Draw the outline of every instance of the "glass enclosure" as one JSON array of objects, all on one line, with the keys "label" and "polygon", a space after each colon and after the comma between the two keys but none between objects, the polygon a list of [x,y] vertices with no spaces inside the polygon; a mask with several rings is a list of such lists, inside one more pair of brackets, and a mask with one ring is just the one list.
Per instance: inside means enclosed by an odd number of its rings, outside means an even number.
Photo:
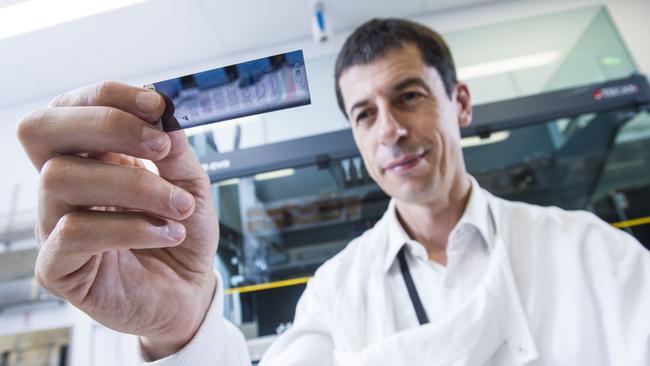
[{"label": "glass enclosure", "polygon": [[632,109],[624,109],[598,113],[590,113],[551,121],[541,124],[503,132],[504,136],[498,141],[465,148],[464,153],[468,169],[487,190],[500,197],[547,206],[551,205],[571,210],[580,209],[592,211],[608,222],[621,226],[650,248],[649,225],[632,225],[628,220],[650,217],[650,114]]},{"label": "glass enclosure", "polygon": [[[341,250],[350,240],[372,226],[382,215],[389,201],[367,175],[360,157],[355,156],[330,162],[326,167],[310,165],[291,168],[223,181],[215,184],[213,194],[217,197],[220,220],[221,237],[219,249],[219,267],[230,287],[240,287],[311,276],[318,266]],[[225,301],[230,307],[232,319],[240,318],[242,323],[253,322],[253,329],[244,329],[246,335],[259,336],[276,333],[283,324],[292,320],[295,304],[304,287],[304,279],[299,284],[233,295]]]},{"label": "glass enclosure", "polygon": [[[226,288],[245,288],[250,285],[281,283],[277,288],[262,288],[255,291],[229,294],[226,299],[227,315],[243,328],[248,338],[279,333],[292,318],[296,301],[304,288],[303,281],[288,285],[281,284],[286,279],[301,279],[312,275],[318,266],[341,250],[349,241],[373,225],[383,215],[389,199],[370,179],[358,155],[319,164],[301,166],[216,182],[213,189],[220,217],[221,237],[218,256],[220,269],[225,278]],[[484,188],[500,197],[543,205],[552,205],[568,209],[586,209],[629,232],[650,248],[650,225],[637,223],[650,215],[650,114],[632,109],[619,109],[600,113],[588,113],[494,133],[488,138],[471,137],[463,139],[464,153],[468,169]]]}]

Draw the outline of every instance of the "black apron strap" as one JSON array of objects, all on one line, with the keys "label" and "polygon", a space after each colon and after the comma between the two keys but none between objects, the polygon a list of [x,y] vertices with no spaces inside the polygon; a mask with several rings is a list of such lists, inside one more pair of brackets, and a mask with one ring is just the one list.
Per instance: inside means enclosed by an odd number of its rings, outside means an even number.
[{"label": "black apron strap", "polygon": [[407,288],[407,290],[415,311],[420,325],[427,324],[429,320],[420,299],[413,280],[409,271],[405,256],[406,246],[405,244],[398,253],[398,258],[402,275]]}]

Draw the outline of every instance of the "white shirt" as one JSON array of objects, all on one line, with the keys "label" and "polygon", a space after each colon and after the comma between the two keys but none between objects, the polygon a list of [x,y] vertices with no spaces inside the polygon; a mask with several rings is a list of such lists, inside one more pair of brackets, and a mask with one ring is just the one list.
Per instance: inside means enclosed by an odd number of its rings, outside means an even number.
[{"label": "white shirt", "polygon": [[[429,260],[425,246],[410,238],[397,218],[394,200],[390,202],[386,215],[389,236],[388,247],[384,266],[391,290],[387,293],[396,309],[408,309],[413,307],[404,283],[397,257],[398,252],[404,244],[408,248],[406,259],[418,293],[430,322],[442,319],[452,311],[460,307],[475,288],[484,274],[489,262],[489,254],[493,246],[486,199],[477,183],[471,178],[473,182],[469,200],[462,216],[450,233],[447,248],[447,266]],[[398,330],[404,330],[419,325],[414,311],[401,311],[394,314]]]},{"label": "white shirt", "polygon": [[[393,201],[382,219],[371,229],[352,241],[346,248],[319,268],[300,299],[292,327],[278,338],[262,358],[261,366],[320,365],[574,365],[650,365],[650,254],[633,237],[606,224],[590,213],[549,208],[502,200],[481,189],[473,179],[470,200],[463,216],[450,235],[447,269],[429,262],[421,245],[409,240],[396,218]],[[223,318],[223,290],[220,282],[208,314],[193,340],[176,354],[149,364],[153,366],[192,365],[251,365],[243,337],[235,327]],[[414,281],[430,320],[429,324],[419,326],[395,259],[396,253],[404,240],[409,249],[407,258]]]}]

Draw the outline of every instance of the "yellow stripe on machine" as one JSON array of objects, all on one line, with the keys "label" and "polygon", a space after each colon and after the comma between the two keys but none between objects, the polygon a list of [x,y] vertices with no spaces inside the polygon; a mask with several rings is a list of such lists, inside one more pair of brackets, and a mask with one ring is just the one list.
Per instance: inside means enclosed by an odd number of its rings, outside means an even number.
[{"label": "yellow stripe on machine", "polygon": [[304,277],[285,280],[278,281],[259,284],[239,287],[232,288],[224,290],[225,294],[244,293],[264,290],[295,285],[307,283],[312,276],[307,276],[309,277]]},{"label": "yellow stripe on machine", "polygon": [[637,226],[646,224],[650,224],[650,216],[646,216],[648,217],[643,217],[630,220],[623,221],[612,223],[612,227],[613,226],[617,228],[623,228]]},{"label": "yellow stripe on machine", "polygon": [[[236,293],[245,293],[277,288],[301,284],[307,283],[312,276],[306,276],[308,277],[303,277],[284,280],[265,283],[246,286],[231,288],[225,290],[225,294],[228,295]],[[650,224],[650,216],[629,220],[611,223],[611,225],[617,228],[623,228]]]}]

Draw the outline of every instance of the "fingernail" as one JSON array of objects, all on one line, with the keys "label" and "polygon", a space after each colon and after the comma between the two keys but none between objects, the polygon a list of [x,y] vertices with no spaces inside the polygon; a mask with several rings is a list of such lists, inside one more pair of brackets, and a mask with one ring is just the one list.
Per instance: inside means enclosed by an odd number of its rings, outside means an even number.
[{"label": "fingernail", "polygon": [[184,225],[181,224],[173,221],[169,221],[166,226],[166,235],[171,239],[175,241],[177,241],[183,238],[185,234],[185,229]]},{"label": "fingernail", "polygon": [[168,137],[162,132],[152,127],[144,126],[142,131],[143,139],[143,143],[150,149],[157,153],[160,153],[166,147],[169,142]]},{"label": "fingernail", "polygon": [[141,112],[146,113],[152,112],[158,107],[161,102],[162,98],[155,92],[147,91],[143,91],[136,94],[135,102],[137,106]]},{"label": "fingernail", "polygon": [[193,202],[193,197],[188,193],[180,189],[174,189],[172,196],[172,203],[173,205],[179,213],[183,213],[188,210],[191,206]]}]

